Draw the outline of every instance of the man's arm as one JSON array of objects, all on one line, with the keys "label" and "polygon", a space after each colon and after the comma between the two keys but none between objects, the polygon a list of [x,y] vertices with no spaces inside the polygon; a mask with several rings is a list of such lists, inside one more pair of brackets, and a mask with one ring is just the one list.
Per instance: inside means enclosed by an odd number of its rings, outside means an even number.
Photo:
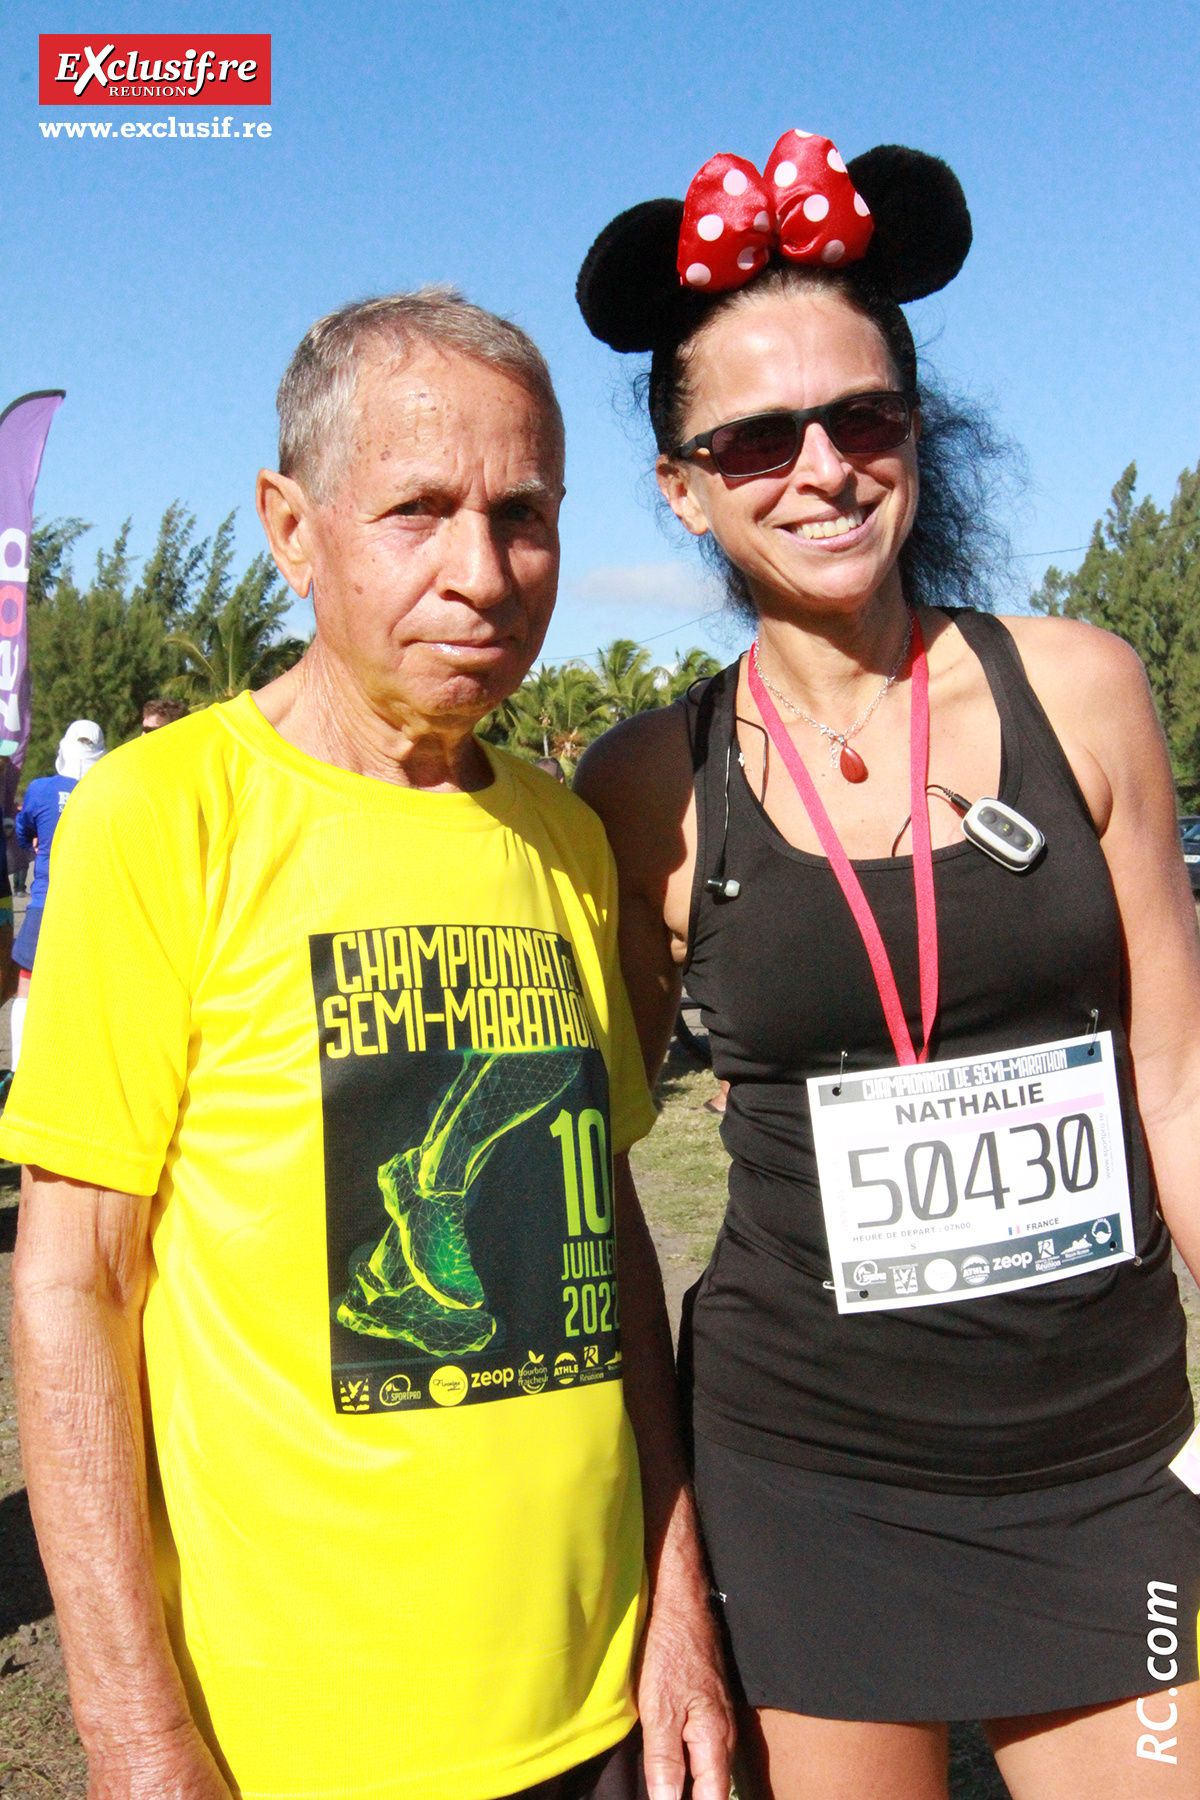
[{"label": "man's arm", "polygon": [[735,1730],[732,1711],[722,1680],[722,1654],[709,1603],[710,1584],[680,1439],[673,1353],[659,1266],[626,1156],[616,1158],[616,1220],[625,1403],[637,1442],[643,1494],[646,1555],[653,1602],[641,1650],[637,1697],[644,1738],[647,1785],[651,1800],[680,1800],[684,1783],[683,1745],[693,1779],[695,1800],[727,1800]]},{"label": "man's arm", "polygon": [[149,1516],[141,1391],[141,1321],[149,1263],[149,1198],[96,1189],[34,1168],[24,1172],[19,1229],[13,1268],[13,1345],[22,1446],[31,1509],[57,1612],[78,1729],[89,1759],[89,1800],[229,1800],[229,1791],[195,1727],[171,1650],[156,1582]]}]

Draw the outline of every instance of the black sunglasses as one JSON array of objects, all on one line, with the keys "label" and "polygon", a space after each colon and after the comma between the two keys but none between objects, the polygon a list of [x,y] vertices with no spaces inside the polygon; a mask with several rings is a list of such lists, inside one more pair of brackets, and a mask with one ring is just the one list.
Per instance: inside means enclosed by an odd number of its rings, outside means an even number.
[{"label": "black sunglasses", "polygon": [[788,469],[798,456],[807,424],[819,421],[837,452],[849,456],[874,454],[894,450],[909,439],[917,396],[900,392],[886,391],[853,395],[807,410],[766,412],[735,420],[694,436],[672,453],[683,460],[704,449],[721,475],[740,479]]}]

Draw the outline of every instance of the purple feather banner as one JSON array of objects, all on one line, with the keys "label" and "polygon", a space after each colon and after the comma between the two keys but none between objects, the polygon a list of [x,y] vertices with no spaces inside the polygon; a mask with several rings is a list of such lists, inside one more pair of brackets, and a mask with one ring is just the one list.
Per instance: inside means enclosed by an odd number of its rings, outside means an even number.
[{"label": "purple feather banner", "polygon": [[31,687],[27,640],[27,592],[34,494],[50,424],[66,393],[61,390],[44,390],[24,395],[10,404],[0,416],[0,755],[10,756],[18,769],[23,762],[30,737]]}]

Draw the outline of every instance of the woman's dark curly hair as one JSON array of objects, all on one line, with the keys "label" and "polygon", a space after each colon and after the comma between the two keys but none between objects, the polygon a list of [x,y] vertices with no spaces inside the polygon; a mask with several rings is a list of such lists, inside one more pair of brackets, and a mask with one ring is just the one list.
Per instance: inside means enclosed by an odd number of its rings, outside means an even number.
[{"label": "woman's dark curly hair", "polygon": [[[898,562],[906,599],[931,605],[991,606],[995,585],[1007,575],[1008,539],[992,518],[995,493],[1012,477],[1013,450],[980,407],[944,393],[934,381],[919,378],[916,345],[900,303],[937,291],[957,274],[971,245],[971,224],[962,190],[952,171],[936,158],[900,146],[882,146],[853,160],[847,171],[870,207],[876,226],[864,259],[840,269],[794,263],[777,256],[741,289],[708,295],[682,286],[674,264],[684,203],[670,200],[648,201],[619,216],[600,234],[583,265],[577,285],[577,299],[591,332],[619,351],[652,351],[651,368],[634,382],[637,395],[646,408],[660,454],[670,455],[681,441],[689,399],[689,375],[706,327],[717,315],[767,297],[821,289],[836,294],[876,326],[895,366],[899,387],[920,401],[922,428],[916,447],[921,494],[913,527]],[[722,576],[733,611],[752,621],[756,615],[746,580],[709,533],[701,541],[701,553]]]},{"label": "woman's dark curly hair", "polygon": [[[912,529],[898,561],[905,599],[911,604],[969,606],[990,610],[997,586],[1007,579],[1008,540],[994,518],[996,491],[1012,478],[1014,448],[997,430],[982,407],[946,393],[934,379],[918,377],[917,352],[908,322],[896,301],[846,272],[773,263],[751,285],[713,299],[701,324],[681,344],[656,346],[650,369],[635,379],[635,392],[648,413],[659,453],[670,455],[681,440],[690,397],[689,376],[707,324],[721,312],[754,304],[759,298],[822,289],[835,293],[876,325],[893,362],[901,390],[916,395],[921,411],[921,432],[916,445],[921,495]],[[732,612],[752,624],[757,616],[746,580],[710,531],[700,541],[700,554],[723,582]]]}]

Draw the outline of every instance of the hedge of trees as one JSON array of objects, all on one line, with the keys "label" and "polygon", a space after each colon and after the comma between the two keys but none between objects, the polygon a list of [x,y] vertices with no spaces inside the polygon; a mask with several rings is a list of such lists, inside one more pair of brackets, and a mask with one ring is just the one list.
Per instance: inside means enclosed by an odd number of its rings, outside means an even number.
[{"label": "hedge of trees", "polygon": [[[38,524],[32,540],[29,627],[33,688],[33,732],[24,778],[50,771],[61,731],[77,715],[96,718],[113,746],[138,733],[143,701],[160,693],[175,694],[200,707],[261,685],[297,661],[306,646],[283,628],[291,599],[266,551],[253,557],[239,576],[233,570],[234,513],[209,538],[197,539],[195,516],[174,502],[162,518],[154,550],[135,580],[128,552],[128,521],[109,550],[99,552],[91,582],[77,584],[72,565],[73,548],[90,528],[74,517]],[[1090,620],[1125,638],[1143,659],[1166,734],[1182,803],[1200,804],[1200,467],[1183,471],[1168,510],[1137,496],[1137,467],[1131,463],[1115,486],[1105,516],[1095,524],[1083,563],[1070,575],[1052,566],[1029,600],[1035,612]],[[695,678],[715,672],[719,664],[702,649],[690,649],[665,666],[654,666],[646,649],[629,639],[616,639],[593,659],[541,667],[479,727],[483,736],[530,757],[554,756],[571,768],[593,738],[628,715],[672,702]]]},{"label": "hedge of trees", "polygon": [[[224,520],[211,538],[197,538],[195,516],[175,502],[163,514],[154,548],[136,579],[128,552],[130,521],[125,522],[110,549],[98,552],[93,577],[84,584],[74,576],[74,550],[91,528],[75,517],[38,523],[32,537],[29,594],[29,640],[33,689],[33,729],[22,781],[51,771],[62,730],[76,716],[96,719],[112,747],[139,734],[144,701],[163,694],[182,697],[195,709],[268,682],[300,658],[306,643],[285,633],[284,621],[292,599],[266,551],[254,556],[239,576],[234,572],[234,513]],[[672,701],[693,680],[719,666],[707,653],[694,648],[667,667],[652,667],[646,650],[623,638],[597,653],[596,668],[578,660],[534,671],[518,692],[481,724],[482,735],[530,757],[555,756],[571,768],[590,741],[622,717]]]},{"label": "hedge of trees", "polygon": [[91,527],[74,518],[37,523],[32,537],[28,602],[29,649],[33,689],[31,739],[22,779],[52,772],[59,737],[73,717],[96,719],[112,747],[140,733],[143,702],[166,693],[199,707],[262,684],[295,662],[306,646],[282,631],[291,598],[266,552],[253,557],[239,578],[233,572],[234,513],[224,520],[211,539],[196,540],[194,517],[176,502],[164,513],[154,550],[135,581],[127,548],[131,521],[122,526],[111,549],[99,551],[92,580],[80,586],[72,568],[72,549]]},{"label": "hedge of trees", "polygon": [[1180,800],[1188,806],[1200,799],[1200,465],[1181,474],[1169,509],[1161,511],[1149,496],[1137,500],[1137,467],[1131,463],[1113,489],[1109,508],[1093,529],[1087,553],[1078,570],[1068,576],[1053,566],[1031,596],[1032,609],[1047,615],[1082,618],[1112,631],[1130,643],[1144,663],[1167,739]]},{"label": "hedge of trees", "polygon": [[652,666],[647,650],[628,639],[618,639],[597,652],[595,668],[579,660],[535,669],[512,697],[485,720],[479,730],[488,739],[532,758],[555,757],[570,772],[590,742],[616,723],[634,714],[672,703],[696,679],[716,672],[721,665],[703,649],[693,648],[667,666]]}]

